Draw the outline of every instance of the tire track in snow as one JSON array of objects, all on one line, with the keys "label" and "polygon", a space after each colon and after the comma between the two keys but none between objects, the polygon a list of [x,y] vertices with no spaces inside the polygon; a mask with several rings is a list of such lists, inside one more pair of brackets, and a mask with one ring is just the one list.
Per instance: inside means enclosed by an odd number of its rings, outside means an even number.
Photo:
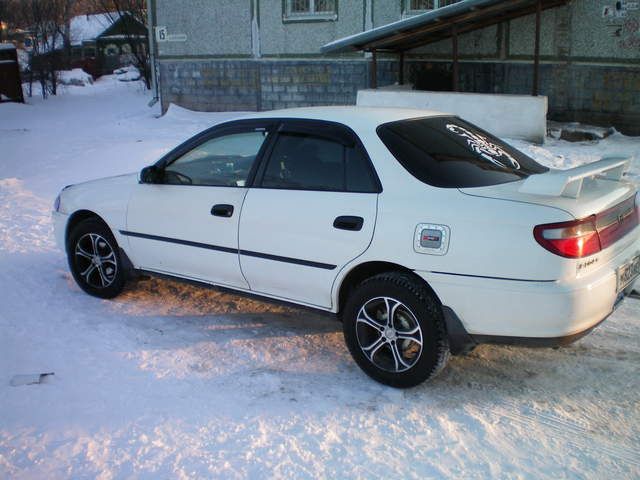
[{"label": "tire track in snow", "polygon": [[22,180],[15,178],[0,179],[0,251],[17,252],[23,253],[41,251],[46,251],[54,249],[51,219],[51,203],[26,189]]},{"label": "tire track in snow", "polygon": [[541,427],[546,430],[551,437],[574,447],[581,451],[588,452],[594,456],[598,456],[604,453],[631,466],[640,467],[640,457],[637,451],[623,446],[616,445],[596,434],[589,427],[588,423],[580,420],[571,420],[560,417],[552,413],[545,412],[535,409],[535,416],[519,412],[517,403],[509,401],[502,400],[496,402],[495,406],[487,405],[482,405],[478,412],[492,415],[499,418],[504,418],[534,430]]}]

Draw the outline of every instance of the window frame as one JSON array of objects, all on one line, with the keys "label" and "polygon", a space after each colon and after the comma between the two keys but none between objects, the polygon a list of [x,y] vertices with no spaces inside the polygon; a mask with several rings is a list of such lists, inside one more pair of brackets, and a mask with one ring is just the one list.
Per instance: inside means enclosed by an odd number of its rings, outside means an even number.
[{"label": "window frame", "polygon": [[264,121],[260,119],[251,119],[247,120],[240,120],[222,124],[212,127],[189,139],[172,150],[155,163],[156,167],[163,170],[188,153],[205,143],[214,139],[235,134],[252,132],[262,130],[268,133],[267,137],[261,146],[255,158],[246,180],[244,186],[230,185],[210,185],[188,184],[177,184],[161,182],[156,185],[160,185],[209,188],[248,188],[252,186],[258,169],[261,164],[262,157],[272,141],[274,136],[273,134],[277,126],[277,122],[271,121]]},{"label": "window frame", "polygon": [[292,2],[295,0],[283,0],[283,10],[282,19],[284,23],[301,22],[313,22],[336,21],[338,20],[338,4],[339,0],[334,0],[334,8],[333,12],[317,12],[315,9],[316,0],[309,0],[310,4],[310,12],[298,13],[292,11]]},{"label": "window frame", "polygon": [[[346,125],[336,122],[308,119],[283,119],[277,130],[272,136],[269,146],[264,152],[260,160],[260,165],[253,180],[252,188],[268,189],[275,190],[308,191],[335,193],[380,194],[383,190],[379,177],[366,149],[357,134]],[[364,159],[373,183],[373,189],[369,191],[351,191],[345,188],[333,190],[329,189],[321,189],[263,186],[264,176],[275,147],[281,134],[304,134],[341,143],[345,148],[347,140],[352,143],[354,147]]]},{"label": "window frame", "polygon": [[[407,17],[422,14],[422,13],[434,11],[438,9],[446,7],[453,4],[446,5],[440,5],[441,0],[433,0],[434,7],[431,9],[411,9],[411,0],[403,0],[403,16]],[[462,0],[457,0],[453,3],[458,3]]]}]

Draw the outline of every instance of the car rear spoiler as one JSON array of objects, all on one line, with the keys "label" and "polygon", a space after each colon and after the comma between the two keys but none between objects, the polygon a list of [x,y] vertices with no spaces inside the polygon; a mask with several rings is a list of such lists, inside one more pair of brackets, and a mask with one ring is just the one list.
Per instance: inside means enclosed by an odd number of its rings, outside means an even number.
[{"label": "car rear spoiler", "polygon": [[602,179],[614,181],[620,181],[630,165],[630,158],[621,156],[607,156],[598,161],[565,170],[552,169],[547,173],[531,175],[524,182],[518,190],[522,193],[551,196],[562,196],[570,198],[579,198],[585,179],[596,177]]}]

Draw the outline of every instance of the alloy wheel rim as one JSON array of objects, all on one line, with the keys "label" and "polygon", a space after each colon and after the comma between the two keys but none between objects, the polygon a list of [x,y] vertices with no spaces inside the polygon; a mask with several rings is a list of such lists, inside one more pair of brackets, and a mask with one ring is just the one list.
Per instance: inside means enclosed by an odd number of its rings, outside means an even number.
[{"label": "alloy wheel rim", "polygon": [[356,334],[359,346],[367,359],[377,367],[383,370],[395,373],[407,371],[415,365],[421,356],[423,345],[423,338],[420,325],[412,311],[403,303],[390,297],[377,297],[367,301],[359,310],[356,321]]},{"label": "alloy wheel rim", "polygon": [[87,233],[79,238],[76,244],[74,253],[76,266],[79,275],[90,287],[101,289],[110,286],[115,280],[117,273],[117,263],[115,253],[108,241],[100,235],[95,233]]}]

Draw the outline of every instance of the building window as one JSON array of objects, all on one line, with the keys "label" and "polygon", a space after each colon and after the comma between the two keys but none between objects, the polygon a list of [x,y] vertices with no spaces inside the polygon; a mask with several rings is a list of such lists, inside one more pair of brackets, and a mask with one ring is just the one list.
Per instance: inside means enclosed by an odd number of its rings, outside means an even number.
[{"label": "building window", "polygon": [[413,15],[440,8],[456,3],[462,0],[406,0],[405,5],[405,15]]},{"label": "building window", "polygon": [[336,4],[337,0],[286,0],[286,6],[284,14],[284,20],[332,20],[337,20],[337,15]]},{"label": "building window", "polygon": [[117,44],[112,43],[107,45],[104,49],[104,54],[107,56],[115,56],[120,54],[120,49]]}]

